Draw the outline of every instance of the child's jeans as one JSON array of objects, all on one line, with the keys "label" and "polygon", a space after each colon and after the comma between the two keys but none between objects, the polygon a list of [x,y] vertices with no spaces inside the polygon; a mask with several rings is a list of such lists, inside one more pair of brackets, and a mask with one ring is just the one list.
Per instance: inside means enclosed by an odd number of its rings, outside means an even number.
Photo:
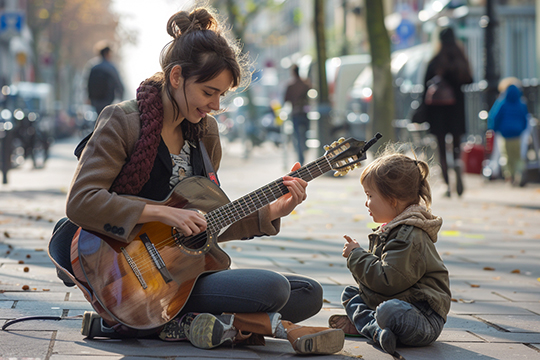
[{"label": "child's jeans", "polygon": [[343,292],[341,300],[348,316],[360,334],[372,340],[376,341],[376,337],[381,330],[387,328],[392,331],[401,344],[413,346],[425,346],[434,342],[439,336],[442,331],[444,324],[444,319],[438,314],[425,302],[414,303],[414,305],[398,299],[392,299],[379,304],[375,310],[370,309],[364,302],[359,294],[359,289],[354,286],[347,286]]}]

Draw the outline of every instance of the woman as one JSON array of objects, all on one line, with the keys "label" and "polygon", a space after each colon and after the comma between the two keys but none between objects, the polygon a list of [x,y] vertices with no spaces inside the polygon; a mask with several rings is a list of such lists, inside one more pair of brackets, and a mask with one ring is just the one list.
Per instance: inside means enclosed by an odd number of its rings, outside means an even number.
[{"label": "woman", "polygon": [[[70,220],[88,231],[100,233],[120,242],[129,243],[137,234],[142,224],[156,221],[169,226],[183,236],[197,235],[208,229],[205,217],[197,212],[156,203],[148,203],[139,198],[120,196],[131,195],[158,201],[165,199],[173,187],[193,175],[207,176],[217,182],[214,171],[220,167],[221,151],[216,120],[207,114],[220,109],[220,99],[231,89],[246,86],[250,78],[245,57],[241,55],[237,44],[229,40],[226,33],[209,9],[198,8],[189,13],[181,10],[168,20],[167,31],[174,38],[163,50],[161,56],[162,71],[142,83],[137,92],[137,99],[105,108],[97,122],[95,130],[82,153],[68,197],[67,214]],[[296,275],[283,275],[270,271],[250,269],[230,269],[203,275],[197,280],[185,305],[177,317],[163,326],[143,331],[134,331],[117,322],[94,301],[94,308],[100,313],[86,313],[83,322],[83,334],[90,338],[98,336],[140,336],[157,333],[164,340],[189,340],[195,346],[208,349],[224,343],[255,340],[250,334],[288,338],[298,353],[334,353],[343,347],[343,334],[332,329],[304,327],[293,324],[316,314],[322,308],[322,286],[313,279]],[[280,218],[287,215],[306,198],[306,181],[286,176],[282,180],[289,193],[230,226],[217,240],[222,241],[278,234],[280,226]],[[75,279],[84,284],[86,276],[74,265]],[[72,251],[72,263],[77,264],[78,252]]]},{"label": "woman", "polygon": [[[444,180],[447,186],[446,196],[451,196],[451,189],[449,182],[445,136],[450,133],[453,139],[451,156],[454,157],[452,161],[456,175],[456,191],[459,197],[463,194],[464,188],[461,176],[460,157],[461,150],[460,145],[461,138],[466,132],[464,95],[460,86],[473,82],[467,57],[457,42],[452,28],[446,28],[440,31],[439,38],[441,47],[439,51],[429,63],[426,71],[424,101],[428,121],[430,125],[430,132],[436,136],[439,152],[439,159]],[[428,87],[437,76],[447,82],[453,91],[453,100],[444,105],[429,105],[426,101],[426,95],[429,91]]]}]

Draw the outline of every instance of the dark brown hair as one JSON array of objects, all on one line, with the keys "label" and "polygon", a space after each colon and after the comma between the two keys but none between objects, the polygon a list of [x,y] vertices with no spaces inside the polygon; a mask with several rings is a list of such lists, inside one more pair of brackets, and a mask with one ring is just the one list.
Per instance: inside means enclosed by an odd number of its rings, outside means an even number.
[{"label": "dark brown hair", "polygon": [[400,153],[390,153],[386,151],[367,166],[362,173],[360,178],[361,184],[366,183],[375,188],[380,193],[382,197],[389,201],[396,200],[400,201],[407,206],[420,203],[422,199],[428,209],[432,204],[431,189],[428,181],[429,171],[429,167],[428,163],[422,160],[416,160]]},{"label": "dark brown hair", "polygon": [[[195,82],[202,83],[213,79],[226,69],[231,72],[233,79],[232,88],[247,87],[251,78],[247,74],[247,55],[242,54],[240,45],[228,36],[228,30],[221,25],[213,9],[207,6],[197,8],[188,13],[187,11],[179,11],[168,20],[167,27],[168,34],[173,37],[172,41],[165,46],[161,53],[160,62],[163,73],[163,89],[172,103],[175,118],[179,115],[180,109],[172,94],[172,87],[170,83],[170,73],[174,66],[179,65],[182,69],[181,74],[184,80],[184,95],[187,104],[187,97],[185,93],[186,79],[195,78]],[[206,118],[197,124],[193,124],[187,121],[181,123],[186,139],[191,140],[197,140],[202,136],[206,128]]]},{"label": "dark brown hair", "polygon": [[470,67],[468,59],[461,45],[455,38],[454,31],[450,28],[446,28],[441,31],[439,36],[440,44],[440,49],[436,56],[437,60],[437,66],[435,70],[438,75],[442,76],[451,81],[460,85],[472,81]]}]

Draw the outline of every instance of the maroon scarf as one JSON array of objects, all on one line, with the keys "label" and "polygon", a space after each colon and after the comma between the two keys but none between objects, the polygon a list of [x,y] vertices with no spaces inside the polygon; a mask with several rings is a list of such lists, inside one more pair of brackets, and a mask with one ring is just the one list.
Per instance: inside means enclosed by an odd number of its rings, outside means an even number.
[{"label": "maroon scarf", "polygon": [[161,133],[163,125],[163,106],[161,96],[161,84],[154,80],[148,79],[141,83],[137,91],[137,105],[140,113],[141,127],[140,136],[135,145],[135,149],[132,155],[123,166],[119,174],[113,183],[110,190],[119,194],[136,195],[141,191],[145,183],[149,180],[151,171],[157,155],[159,144],[161,140]]}]

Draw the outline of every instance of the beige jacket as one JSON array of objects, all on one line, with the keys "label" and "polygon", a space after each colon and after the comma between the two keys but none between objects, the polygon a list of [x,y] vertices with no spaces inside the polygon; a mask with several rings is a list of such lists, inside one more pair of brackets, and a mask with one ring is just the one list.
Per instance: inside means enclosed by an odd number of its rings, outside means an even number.
[{"label": "beige jacket", "polygon": [[[68,195],[66,213],[71,221],[87,230],[104,234],[111,238],[124,242],[129,242],[137,235],[141,225],[137,223],[146,204],[142,199],[129,198],[108,191],[125,162],[133,152],[140,132],[140,118],[135,99],[118,104],[106,107],[98,118],[95,129],[80,158]],[[280,227],[280,220],[268,221],[268,207],[263,208],[230,226],[217,240],[222,241],[251,238],[257,236],[278,234]],[[217,173],[222,155],[217,122],[212,118],[208,122],[208,132],[203,141],[215,170]]]}]

